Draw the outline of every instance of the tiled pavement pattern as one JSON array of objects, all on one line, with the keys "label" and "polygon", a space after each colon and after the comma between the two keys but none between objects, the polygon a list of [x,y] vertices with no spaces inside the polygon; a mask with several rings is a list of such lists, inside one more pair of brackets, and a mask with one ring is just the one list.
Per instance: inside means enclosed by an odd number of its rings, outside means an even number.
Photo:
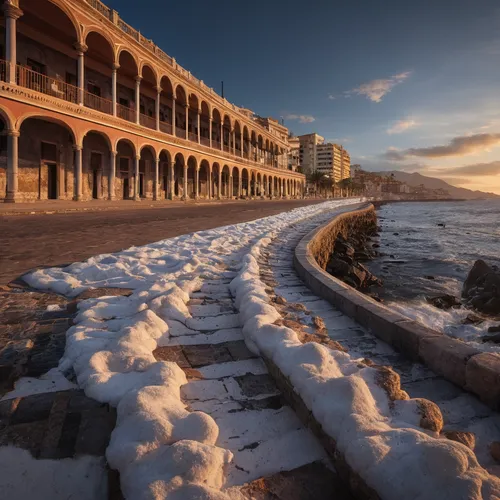
[{"label": "tiled pavement pattern", "polygon": [[[379,365],[392,366],[394,370],[400,374],[402,387],[412,398],[425,398],[435,402],[440,407],[444,420],[443,432],[452,430],[473,432],[476,436],[475,452],[481,464],[491,472],[500,475],[500,467],[491,457],[488,448],[493,441],[500,441],[500,415],[482,404],[478,399],[437,375],[420,363],[411,362],[342,313],[329,303],[313,294],[297,275],[293,267],[293,253],[300,239],[319,224],[316,219],[308,222],[297,223],[273,241],[267,249],[259,263],[261,270],[261,279],[274,289],[274,293],[285,300],[278,299],[283,305],[279,306],[283,317],[293,322],[297,321],[309,326],[303,330],[314,335],[326,332],[331,339],[338,342],[352,355],[369,359]],[[304,314],[303,307],[297,308],[296,304],[302,304],[309,311]],[[315,317],[323,319],[314,321],[317,326],[310,320]]]},{"label": "tiled pavement pattern", "polygon": [[236,271],[226,270],[221,280],[205,282],[200,291],[192,293],[188,306],[192,317],[183,324],[174,320],[168,320],[171,338],[168,346],[158,348],[154,353],[157,359],[175,361],[183,368],[189,381],[181,390],[182,397],[192,411],[204,411],[212,416],[219,426],[219,437],[216,444],[232,451],[234,459],[227,472],[228,486],[240,486],[247,483],[242,490],[248,498],[276,500],[351,499],[350,495],[340,483],[321,446],[282,399],[262,360],[250,352],[244,343],[238,317],[229,289],[229,284]]}]

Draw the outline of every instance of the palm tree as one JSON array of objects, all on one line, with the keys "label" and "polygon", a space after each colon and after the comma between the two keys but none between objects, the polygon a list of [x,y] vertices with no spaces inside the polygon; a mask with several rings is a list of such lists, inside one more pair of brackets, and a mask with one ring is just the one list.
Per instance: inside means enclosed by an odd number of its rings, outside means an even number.
[{"label": "palm tree", "polygon": [[313,184],[315,188],[315,192],[317,193],[319,185],[324,174],[317,170],[314,170],[307,175],[307,179],[308,183]]}]

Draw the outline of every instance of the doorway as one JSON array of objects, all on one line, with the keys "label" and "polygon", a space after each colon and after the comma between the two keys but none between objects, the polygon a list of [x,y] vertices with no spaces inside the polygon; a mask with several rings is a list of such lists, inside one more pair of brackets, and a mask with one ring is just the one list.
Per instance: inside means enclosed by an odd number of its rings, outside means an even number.
[{"label": "doorway", "polygon": [[102,154],[93,152],[91,154],[90,164],[92,175],[92,199],[99,199],[99,194],[101,190],[101,176],[100,174],[102,170]]},{"label": "doorway", "polygon": [[129,180],[128,176],[124,178],[123,179],[123,199],[129,199],[129,195],[130,189]]},{"label": "doorway", "polygon": [[48,179],[48,199],[58,199],[57,186],[57,166],[54,162],[47,165]]},{"label": "doorway", "polygon": [[146,197],[145,196],[144,184],[144,180],[145,174],[141,172],[140,171],[139,178],[139,196],[142,198]]}]

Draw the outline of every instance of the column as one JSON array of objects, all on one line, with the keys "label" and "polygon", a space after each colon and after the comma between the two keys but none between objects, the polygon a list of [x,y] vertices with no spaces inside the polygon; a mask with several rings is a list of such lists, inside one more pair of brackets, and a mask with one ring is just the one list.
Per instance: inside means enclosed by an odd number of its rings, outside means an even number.
[{"label": "column", "polygon": [[116,164],[117,152],[115,151],[111,151],[110,154],[110,161],[109,180],[109,184],[108,189],[109,193],[108,197],[110,201],[115,199],[115,188],[116,168]]},{"label": "column", "polygon": [[172,135],[176,136],[176,102],[175,98],[172,98]]},{"label": "column", "polygon": [[74,174],[75,178],[75,186],[74,201],[80,201],[82,197],[82,158],[83,148],[79,145],[74,145],[75,155],[75,170]]},{"label": "column", "polygon": [[187,195],[188,183],[187,175],[188,177],[188,168],[186,164],[184,167],[183,187],[183,194],[182,198],[183,200],[187,200],[188,199]]},{"label": "column", "polygon": [[209,167],[208,172],[208,199],[210,200],[212,199],[213,183],[213,177],[212,167]]},{"label": "column", "polygon": [[140,184],[140,157],[138,154],[135,159],[135,171],[134,200],[136,201],[140,201],[140,194],[139,190]]},{"label": "column", "polygon": [[17,131],[8,131],[7,172],[7,191],[5,201],[6,202],[14,203],[18,196],[18,139],[21,134]]},{"label": "column", "polygon": [[5,16],[6,42],[7,80],[10,83],[16,84],[17,45],[16,26],[17,19],[23,15],[23,11],[15,5],[5,3],[2,8]]},{"label": "column", "polygon": [[219,201],[222,197],[222,169],[223,168],[219,167],[218,176],[218,185],[217,194],[217,198]]},{"label": "column", "polygon": [[238,178],[238,195],[237,193],[238,198],[241,198],[242,192],[242,173],[240,170]]},{"label": "column", "polygon": [[136,123],[139,124],[140,122],[140,84],[143,76],[137,75],[135,81],[136,81],[135,92],[135,96],[136,116]]},{"label": "column", "polygon": [[199,196],[199,168],[198,166],[195,170],[195,180],[194,178],[195,186],[195,200],[197,200]]},{"label": "column", "polygon": [[78,55],[78,77],[77,75],[79,93],[78,91],[78,104],[82,106],[84,105],[85,78],[85,53],[88,47],[84,44],[78,43],[74,45],[74,46],[77,51]]},{"label": "column", "polygon": [[233,177],[231,174],[229,177],[228,196],[229,198],[233,198]]},{"label": "column", "polygon": [[200,111],[198,108],[197,117],[197,137],[199,145],[201,142],[201,122]]},{"label": "column", "polygon": [[186,125],[185,134],[185,139],[188,140],[189,138],[188,134],[189,124],[189,105],[187,104],[185,104]]},{"label": "column", "polygon": [[212,147],[212,119],[213,118],[209,117],[209,145],[211,149]]},{"label": "column", "polygon": [[236,151],[235,134],[235,129],[233,129],[232,134],[232,153],[235,157],[236,155]]},{"label": "column", "polygon": [[160,87],[156,87],[155,89],[157,92],[156,100],[155,105],[155,110],[156,116],[155,114],[156,122],[156,130],[160,132],[160,108],[161,96],[162,88]]},{"label": "column", "polygon": [[243,138],[244,140],[243,131],[241,131],[240,138],[241,152],[241,156],[243,159],[244,155],[244,145]]},{"label": "column", "polygon": [[153,193],[153,200],[156,201],[159,199],[159,175],[160,159],[159,157],[155,159],[155,175]]},{"label": "column", "polygon": [[112,69],[112,110],[113,116],[117,116],[117,75],[118,69],[121,67],[117,64],[113,64]]},{"label": "column", "polygon": [[169,188],[169,199],[172,200],[174,199],[175,193],[174,185],[175,183],[174,169],[175,167],[173,163],[171,163],[168,168],[169,168],[169,175],[170,179]]},{"label": "column", "polygon": [[224,137],[223,134],[223,124],[221,121],[220,128],[220,149],[223,150]]}]

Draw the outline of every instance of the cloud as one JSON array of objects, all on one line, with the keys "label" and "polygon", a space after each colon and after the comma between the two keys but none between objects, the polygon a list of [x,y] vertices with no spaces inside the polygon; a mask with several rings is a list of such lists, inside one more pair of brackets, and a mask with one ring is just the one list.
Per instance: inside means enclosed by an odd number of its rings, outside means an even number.
[{"label": "cloud", "polygon": [[401,120],[394,123],[387,131],[389,135],[402,133],[411,128],[415,127],[417,124],[415,120],[407,119],[405,120]]},{"label": "cloud", "polygon": [[407,79],[411,74],[411,72],[403,72],[386,79],[379,79],[368,82],[348,91],[344,92],[344,97],[350,97],[354,94],[364,96],[370,100],[379,103],[385,95],[391,91],[394,87]]},{"label": "cloud", "polygon": [[455,156],[463,156],[490,149],[500,144],[500,134],[478,134],[467,136],[454,137],[447,145],[443,145],[424,148],[411,148],[404,150],[396,150],[392,149],[387,151],[384,155],[385,158],[392,161],[399,161],[411,157],[437,158]]},{"label": "cloud", "polygon": [[495,161],[487,163],[479,163],[458,167],[446,169],[446,174],[457,175],[480,176],[491,176],[500,175],[500,161]]},{"label": "cloud", "polygon": [[302,115],[290,114],[284,117],[289,120],[298,120],[300,124],[301,123],[311,123],[315,121],[315,117],[314,117],[310,115]]}]

